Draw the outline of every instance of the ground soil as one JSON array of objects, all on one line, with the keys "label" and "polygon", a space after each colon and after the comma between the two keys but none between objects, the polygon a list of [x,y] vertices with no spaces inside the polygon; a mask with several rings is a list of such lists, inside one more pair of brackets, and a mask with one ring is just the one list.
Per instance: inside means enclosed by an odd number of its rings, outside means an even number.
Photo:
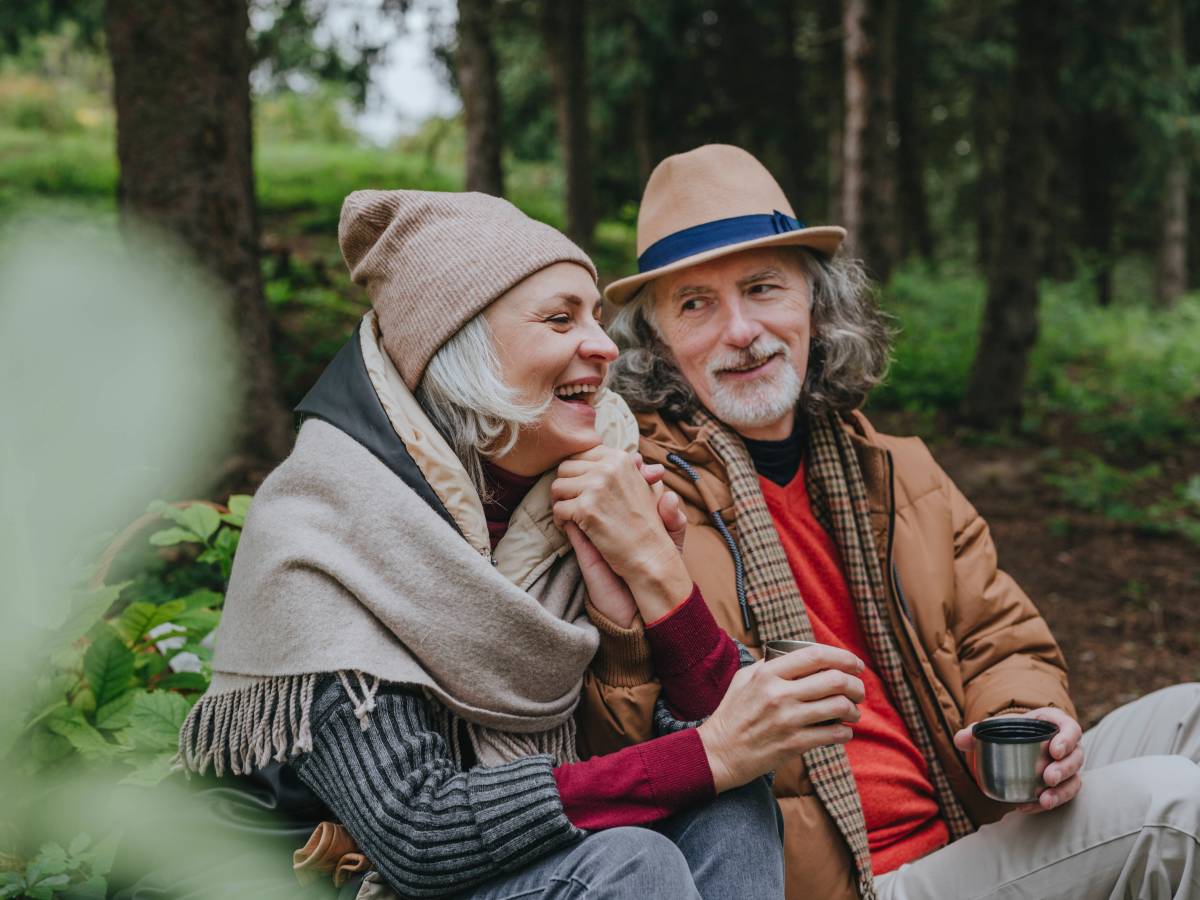
[{"label": "ground soil", "polygon": [[[1025,446],[981,447],[950,438],[933,442],[934,455],[988,521],[998,548],[1000,563],[1031,596],[1050,625],[1068,660],[1072,694],[1085,728],[1114,708],[1153,690],[1179,682],[1200,680],[1200,547],[1184,538],[1147,535],[1099,516],[1081,513],[1062,502],[1040,477],[1042,448]],[[872,417],[883,430],[905,433],[903,420],[880,413]]]}]

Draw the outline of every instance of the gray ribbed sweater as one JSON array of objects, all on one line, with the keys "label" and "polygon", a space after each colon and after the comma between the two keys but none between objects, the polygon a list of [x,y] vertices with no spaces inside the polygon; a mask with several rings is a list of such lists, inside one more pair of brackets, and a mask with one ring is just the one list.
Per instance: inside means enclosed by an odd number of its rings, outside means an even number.
[{"label": "gray ribbed sweater", "polygon": [[549,756],[532,756],[498,767],[475,767],[466,772],[457,769],[425,699],[392,685],[380,686],[369,730],[361,730],[351,702],[335,678],[322,678],[313,703],[313,750],[294,762],[298,775],[336,814],[386,881],[402,896],[435,897],[467,888],[501,872],[514,871],[585,834],[570,823],[562,807]]}]

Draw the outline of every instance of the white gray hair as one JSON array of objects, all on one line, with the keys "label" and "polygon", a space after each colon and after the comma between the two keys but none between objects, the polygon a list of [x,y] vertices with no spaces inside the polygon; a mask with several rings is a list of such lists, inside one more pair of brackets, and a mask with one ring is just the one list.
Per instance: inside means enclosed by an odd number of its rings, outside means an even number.
[{"label": "white gray hair", "polygon": [[[878,307],[875,292],[860,260],[839,256],[831,258],[799,247],[779,248],[795,256],[810,284],[812,333],[809,358],[800,404],[807,413],[819,415],[831,412],[847,412],[862,406],[871,390],[883,381],[890,358],[891,332],[884,313]],[[623,352],[611,368],[611,385],[636,412],[660,411],[668,419],[684,419],[698,406],[697,396],[678,368],[656,320],[654,282],[647,282],[614,316],[607,330]]]},{"label": "white gray hair", "polygon": [[505,455],[516,444],[520,429],[538,422],[545,413],[553,398],[534,404],[520,400],[519,391],[504,382],[490,327],[481,313],[474,316],[439,349],[430,360],[415,393],[418,401],[463,464],[480,496],[486,499],[487,491],[483,473],[483,460]]}]

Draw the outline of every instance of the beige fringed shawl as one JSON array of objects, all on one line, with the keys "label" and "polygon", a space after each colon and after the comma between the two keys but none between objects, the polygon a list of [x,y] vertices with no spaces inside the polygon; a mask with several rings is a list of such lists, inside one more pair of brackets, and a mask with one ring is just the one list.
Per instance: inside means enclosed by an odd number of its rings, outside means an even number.
[{"label": "beige fringed shawl", "polygon": [[[465,472],[381,351],[373,315],[368,314],[359,332],[369,376],[396,431],[463,531],[460,536],[377,458],[349,436],[319,419],[305,422],[292,453],[264,482],[248,515],[232,573],[216,645],[213,682],[181,728],[180,759],[188,770],[243,773],[312,749],[310,714],[315,680],[320,673],[338,673],[365,729],[379,680],[423,690],[454,735],[453,719],[464,723],[477,758],[489,766],[534,753],[551,753],[559,762],[575,759],[573,712],[599,637],[585,614],[583,582],[568,543],[550,520],[549,473],[523,499],[491,563],[483,510]],[[607,445],[636,447],[637,425],[619,397],[607,391],[598,405],[598,429]]]}]

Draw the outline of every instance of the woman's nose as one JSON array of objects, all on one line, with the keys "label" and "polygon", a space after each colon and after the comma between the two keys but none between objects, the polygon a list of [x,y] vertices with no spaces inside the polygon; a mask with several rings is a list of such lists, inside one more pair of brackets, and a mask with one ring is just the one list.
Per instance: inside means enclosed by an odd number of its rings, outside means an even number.
[{"label": "woman's nose", "polygon": [[590,332],[581,343],[578,354],[587,359],[608,362],[615,360],[619,354],[619,349],[598,323],[591,327]]}]

